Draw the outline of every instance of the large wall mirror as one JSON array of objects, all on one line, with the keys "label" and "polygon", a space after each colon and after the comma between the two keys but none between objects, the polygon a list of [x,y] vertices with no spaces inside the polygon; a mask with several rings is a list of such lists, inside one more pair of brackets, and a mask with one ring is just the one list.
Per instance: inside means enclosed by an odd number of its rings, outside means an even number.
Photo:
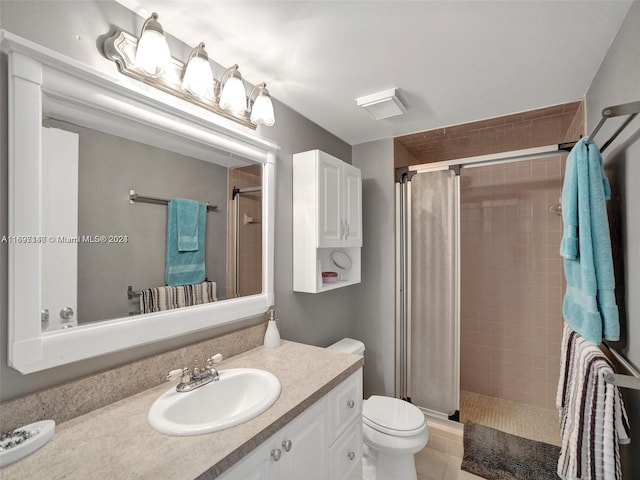
[{"label": "large wall mirror", "polygon": [[[9,240],[9,364],[24,374],[107,353],[226,324],[264,313],[273,302],[273,257],[274,185],[276,145],[197,107],[129,79],[110,79],[86,66],[3,31],[3,48],[9,60]],[[195,208],[201,235],[197,238],[194,256],[203,264],[202,278],[172,282],[166,272],[184,267],[171,255],[176,227],[196,217],[179,209]]]}]

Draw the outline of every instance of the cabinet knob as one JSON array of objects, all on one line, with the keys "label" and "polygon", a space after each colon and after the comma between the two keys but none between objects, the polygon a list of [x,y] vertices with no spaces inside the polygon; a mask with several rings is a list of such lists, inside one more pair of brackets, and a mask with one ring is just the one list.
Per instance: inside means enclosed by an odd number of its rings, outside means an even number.
[{"label": "cabinet knob", "polygon": [[349,460],[353,461],[355,458],[355,452],[351,451],[350,450],[347,454],[347,455],[349,459]]},{"label": "cabinet knob", "polygon": [[355,405],[355,401],[353,400],[348,400],[347,402],[347,406],[349,409],[353,409]]},{"label": "cabinet knob", "polygon": [[286,440],[282,442],[282,446],[285,451],[285,452],[289,452],[291,450],[292,446],[292,441],[290,440]]},{"label": "cabinet knob", "polygon": [[283,452],[279,449],[275,449],[271,451],[271,456],[273,459],[276,462],[280,460],[282,453]]}]

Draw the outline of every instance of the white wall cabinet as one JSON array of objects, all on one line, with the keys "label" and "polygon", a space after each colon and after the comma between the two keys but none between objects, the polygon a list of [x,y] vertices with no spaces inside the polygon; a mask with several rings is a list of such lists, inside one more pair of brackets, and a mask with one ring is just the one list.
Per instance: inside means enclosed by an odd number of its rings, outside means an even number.
[{"label": "white wall cabinet", "polygon": [[[360,170],[320,150],[313,150],[293,155],[293,180],[294,290],[309,293],[316,293],[357,283],[361,281],[360,250],[363,242],[362,227],[362,183]],[[351,257],[351,268],[347,269],[340,268],[332,261],[332,254],[336,249]],[[327,284],[322,283],[318,270],[318,260],[321,264],[321,271],[335,271],[339,275],[337,283]]]},{"label": "white wall cabinet", "polygon": [[[362,226],[361,205],[362,199],[361,174],[359,169],[319,150],[314,150],[294,155],[294,191],[298,185],[302,188],[316,188],[316,194],[311,205],[303,205],[317,211],[317,247],[323,248],[334,247],[362,247]],[[294,192],[294,205],[297,204]]]},{"label": "white wall cabinet", "polygon": [[337,387],[226,472],[220,478],[224,480],[297,480],[303,478],[307,480],[360,480],[362,476],[362,429],[361,418],[362,396],[362,370],[360,369]]}]

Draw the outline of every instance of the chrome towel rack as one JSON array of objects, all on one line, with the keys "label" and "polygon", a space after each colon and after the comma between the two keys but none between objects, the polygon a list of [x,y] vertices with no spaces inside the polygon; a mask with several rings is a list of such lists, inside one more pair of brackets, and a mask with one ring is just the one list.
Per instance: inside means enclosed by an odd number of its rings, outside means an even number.
[{"label": "chrome towel rack", "polygon": [[[144,196],[139,194],[132,188],[129,192],[129,200],[132,204],[137,202],[154,204],[163,205],[169,205],[170,199],[163,198],[151,196]],[[218,211],[218,205],[209,205],[207,201],[207,211]]]},{"label": "chrome towel rack", "polygon": [[611,355],[628,371],[630,375],[626,375],[614,373],[605,376],[605,382],[621,387],[638,390],[640,390],[640,373],[622,354],[617,351],[607,342],[603,340],[602,344]]},{"label": "chrome towel rack", "polygon": [[632,102],[608,107],[602,110],[602,117],[592,132],[588,137],[590,140],[594,137],[606,121],[610,118],[626,115],[630,115],[629,116],[613,135],[604,143],[600,149],[602,153],[624,129],[640,112],[640,101]]}]

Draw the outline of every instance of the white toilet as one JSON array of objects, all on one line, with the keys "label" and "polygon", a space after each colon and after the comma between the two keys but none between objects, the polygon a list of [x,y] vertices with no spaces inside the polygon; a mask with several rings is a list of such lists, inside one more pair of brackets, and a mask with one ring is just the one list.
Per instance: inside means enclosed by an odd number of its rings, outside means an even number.
[{"label": "white toilet", "polygon": [[[415,406],[402,400],[394,398],[374,395],[363,402],[363,437],[365,445],[375,453],[377,467],[376,480],[416,480],[417,476],[414,458],[414,454],[423,449],[427,443],[429,436],[429,430],[423,413]],[[363,355],[365,346],[361,341],[345,338],[327,348],[342,352]]]}]

